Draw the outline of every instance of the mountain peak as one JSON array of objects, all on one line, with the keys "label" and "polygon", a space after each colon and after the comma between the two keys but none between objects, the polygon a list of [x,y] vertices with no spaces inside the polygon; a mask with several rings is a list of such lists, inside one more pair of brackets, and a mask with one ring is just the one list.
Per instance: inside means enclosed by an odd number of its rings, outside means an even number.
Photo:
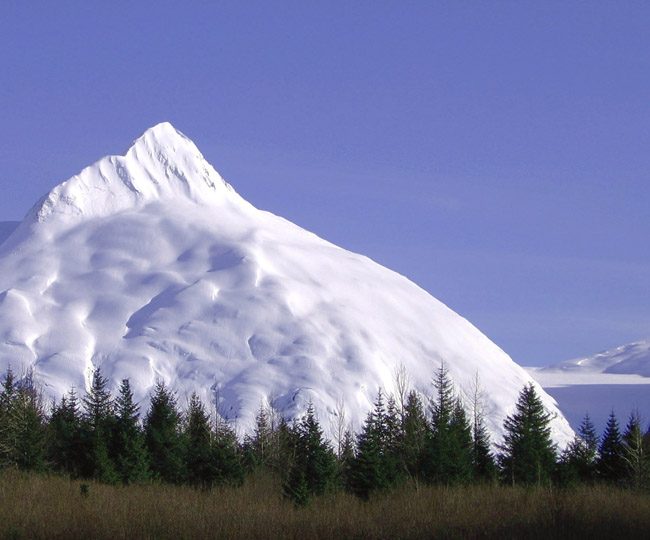
[{"label": "mountain peak", "polygon": [[31,222],[49,222],[53,221],[74,222],[84,218],[99,217],[142,206],[148,203],[161,200],[187,200],[201,204],[216,204],[233,192],[228,185],[206,160],[193,142],[168,122],[162,122],[150,128],[137,138],[123,156],[106,156],[68,180],[58,185],[45,195],[29,213],[27,219]]}]

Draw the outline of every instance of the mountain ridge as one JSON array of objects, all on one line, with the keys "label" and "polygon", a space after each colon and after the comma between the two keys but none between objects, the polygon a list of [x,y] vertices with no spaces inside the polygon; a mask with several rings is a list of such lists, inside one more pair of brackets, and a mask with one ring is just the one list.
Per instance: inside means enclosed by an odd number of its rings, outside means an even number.
[{"label": "mountain ridge", "polygon": [[[340,248],[286,220],[251,206],[210,166],[192,142],[165,122],[144,133],[121,159],[109,155],[52,190],[36,212],[31,212],[0,249],[0,368],[10,363],[32,368],[54,398],[72,386],[87,387],[91,370],[98,365],[116,385],[122,377],[131,379],[136,396],[142,400],[158,378],[166,381],[182,395],[196,390],[224,416],[236,419],[243,430],[250,429],[260,404],[270,402],[286,416],[296,416],[312,399],[325,425],[342,399],[353,427],[359,427],[380,386],[393,392],[395,370],[403,365],[415,389],[430,396],[432,375],[443,360],[460,393],[469,400],[477,373],[485,389],[489,431],[498,439],[505,415],[513,410],[519,390],[533,379],[475,327],[411,281],[361,255]],[[574,435],[552,399],[536,384],[547,408],[554,414],[553,433],[558,442],[565,443]],[[118,171],[125,164],[128,175]]]}]

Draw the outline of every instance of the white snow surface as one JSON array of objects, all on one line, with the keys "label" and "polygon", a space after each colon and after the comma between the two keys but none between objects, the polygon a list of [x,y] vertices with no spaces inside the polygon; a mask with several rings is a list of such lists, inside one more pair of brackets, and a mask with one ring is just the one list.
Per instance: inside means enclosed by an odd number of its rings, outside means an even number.
[{"label": "white snow surface", "polygon": [[570,373],[575,375],[574,380],[584,376],[588,380],[590,375],[601,374],[619,375],[619,380],[633,380],[639,377],[650,378],[650,338],[623,345],[615,348],[600,352],[592,356],[568,360],[548,366],[539,370],[545,376],[552,377],[554,373]]},{"label": "white snow surface", "polygon": [[[100,366],[116,388],[122,378],[129,378],[144,410],[149,391],[159,378],[176,390],[182,407],[192,390],[217,407],[219,414],[234,421],[240,434],[250,431],[260,405],[270,403],[287,418],[298,416],[312,399],[325,430],[334,422],[338,403],[343,402],[350,426],[358,430],[380,387],[391,393],[395,390],[395,372],[401,364],[409,375],[411,388],[431,396],[433,375],[443,360],[461,395],[468,400],[478,373],[490,432],[499,442],[505,416],[512,413],[520,389],[532,380],[530,375],[474,326],[406,278],[364,257],[340,248],[271,213],[258,210],[241,198],[218,174],[190,140],[168,123],[161,123],[138,138],[124,156],[107,156],[47,193],[0,247],[0,369],[33,370],[48,397],[57,398],[73,387],[86,389],[93,367]],[[561,446],[574,435],[552,398],[535,383],[547,408],[553,413],[552,434]]]}]

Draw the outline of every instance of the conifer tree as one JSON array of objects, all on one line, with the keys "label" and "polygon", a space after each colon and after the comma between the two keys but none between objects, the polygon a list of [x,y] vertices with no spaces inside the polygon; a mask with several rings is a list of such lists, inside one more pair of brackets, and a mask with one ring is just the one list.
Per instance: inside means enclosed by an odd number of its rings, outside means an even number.
[{"label": "conifer tree", "polygon": [[622,455],[627,471],[627,477],[631,485],[637,489],[647,484],[650,477],[650,464],[648,461],[647,449],[645,448],[641,426],[640,416],[638,411],[633,411],[630,416],[623,438],[623,451]]},{"label": "conifer tree", "polygon": [[307,503],[309,497],[322,494],[333,486],[336,470],[334,453],[329,443],[324,439],[322,430],[316,418],[313,403],[310,402],[305,415],[296,426],[294,459],[289,469],[288,476],[284,484],[284,491],[286,496],[293,500],[296,505],[303,505]]},{"label": "conifer tree", "polygon": [[491,450],[491,443],[489,433],[485,424],[483,398],[478,375],[476,374],[472,399],[472,453],[473,475],[476,480],[487,482],[495,482],[498,472],[495,460]]},{"label": "conifer tree", "polygon": [[21,469],[38,471],[44,469],[45,463],[45,449],[46,431],[45,414],[42,404],[42,397],[35,385],[31,371],[21,380],[19,387],[14,388],[9,405],[7,430],[9,463],[14,465]]},{"label": "conifer tree", "polygon": [[150,406],[144,421],[145,441],[149,453],[151,474],[156,478],[171,483],[180,483],[185,476],[183,468],[183,443],[181,435],[181,418],[177,408],[175,395],[170,391],[162,381],[157,381],[150,399]]},{"label": "conifer tree", "polygon": [[354,436],[351,430],[347,429],[344,433],[340,445],[340,449],[338,459],[338,485],[343,489],[347,491],[352,491],[352,473],[355,456],[355,447]]},{"label": "conifer tree", "polygon": [[389,487],[389,473],[386,469],[385,450],[385,443],[384,436],[386,429],[385,417],[386,413],[381,390],[380,389],[373,410],[368,414],[361,432],[358,436],[356,444],[357,449],[351,472],[351,484],[353,492],[358,496],[367,500],[372,492],[384,489]]},{"label": "conifer tree", "polygon": [[451,484],[470,480],[472,469],[472,451],[471,430],[461,402],[454,394],[453,385],[443,362],[438,370],[434,382],[436,390],[436,397],[431,404],[432,421],[425,451],[425,458],[423,467],[425,480],[435,483]]},{"label": "conifer tree", "polygon": [[232,428],[226,422],[222,422],[217,424],[212,449],[213,458],[217,471],[215,483],[222,484],[227,484],[235,486],[241,485],[244,479],[244,470],[242,462],[242,457],[236,435]]},{"label": "conifer tree", "polygon": [[187,481],[193,485],[208,488],[214,484],[218,474],[212,450],[212,431],[209,417],[198,395],[194,392],[190,399],[186,415],[184,428],[185,448],[185,468]]},{"label": "conifer tree", "polygon": [[625,477],[625,463],[623,457],[624,448],[617,419],[613,409],[610,414],[600,443],[596,465],[596,471],[598,478],[608,482],[619,482]]},{"label": "conifer tree", "polygon": [[112,439],[112,454],[114,458],[117,473],[121,481],[126,484],[144,481],[149,477],[149,471],[148,456],[144,439],[144,434],[141,428],[139,418],[139,407],[133,400],[133,393],[128,379],[123,379],[120,385],[119,392],[115,402],[115,427]]},{"label": "conifer tree", "polygon": [[82,418],[82,436],[85,448],[85,457],[82,469],[83,476],[92,477],[106,483],[116,483],[119,478],[109,450],[110,446],[110,440],[115,424],[115,418],[112,399],[108,387],[108,381],[103,375],[98,366],[93,372],[90,388],[83,399],[84,411]]},{"label": "conifer tree", "polygon": [[519,395],[514,414],[507,417],[504,423],[505,432],[504,441],[500,448],[503,452],[500,456],[500,462],[504,478],[507,482],[539,485],[549,483],[555,464],[555,446],[550,436],[550,426],[551,416],[545,409],[531,382],[522,389]]},{"label": "conifer tree", "polygon": [[570,483],[575,481],[590,482],[595,479],[597,454],[598,454],[598,440],[594,426],[588,414],[586,414],[573,441],[567,447],[560,458],[559,469],[562,481],[565,483]]},{"label": "conifer tree", "polygon": [[423,406],[419,396],[416,391],[410,391],[407,397],[404,408],[404,418],[402,428],[402,439],[400,447],[400,454],[402,458],[403,467],[411,479],[416,485],[422,477],[422,468],[425,450],[428,434],[428,428]]},{"label": "conifer tree", "polygon": [[81,416],[78,401],[75,390],[71,388],[67,395],[63,396],[58,404],[53,406],[48,425],[48,459],[55,470],[66,473],[74,477],[82,475],[82,464],[85,458],[85,449],[81,429]]},{"label": "conifer tree", "polygon": [[8,366],[5,376],[0,394],[0,466],[4,466],[10,464],[12,460],[11,456],[12,452],[12,436],[10,416],[12,404],[13,404],[16,390],[14,376],[11,366]]}]

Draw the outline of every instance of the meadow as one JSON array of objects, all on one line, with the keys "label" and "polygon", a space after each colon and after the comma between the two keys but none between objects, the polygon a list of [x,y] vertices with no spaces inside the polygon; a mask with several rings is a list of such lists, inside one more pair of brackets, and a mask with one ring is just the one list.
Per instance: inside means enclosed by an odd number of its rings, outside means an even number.
[{"label": "meadow", "polygon": [[27,473],[5,468],[0,474],[0,533],[3,538],[376,538],[642,538],[650,531],[650,494],[605,486],[580,486],[571,489],[477,485],[447,487],[407,485],[374,495],[367,503],[341,491],[313,499],[306,508],[297,508],[281,496],[280,479],[265,473],[249,476],[242,487],[205,490],[154,483],[126,486],[115,486],[69,479],[63,476]]}]

